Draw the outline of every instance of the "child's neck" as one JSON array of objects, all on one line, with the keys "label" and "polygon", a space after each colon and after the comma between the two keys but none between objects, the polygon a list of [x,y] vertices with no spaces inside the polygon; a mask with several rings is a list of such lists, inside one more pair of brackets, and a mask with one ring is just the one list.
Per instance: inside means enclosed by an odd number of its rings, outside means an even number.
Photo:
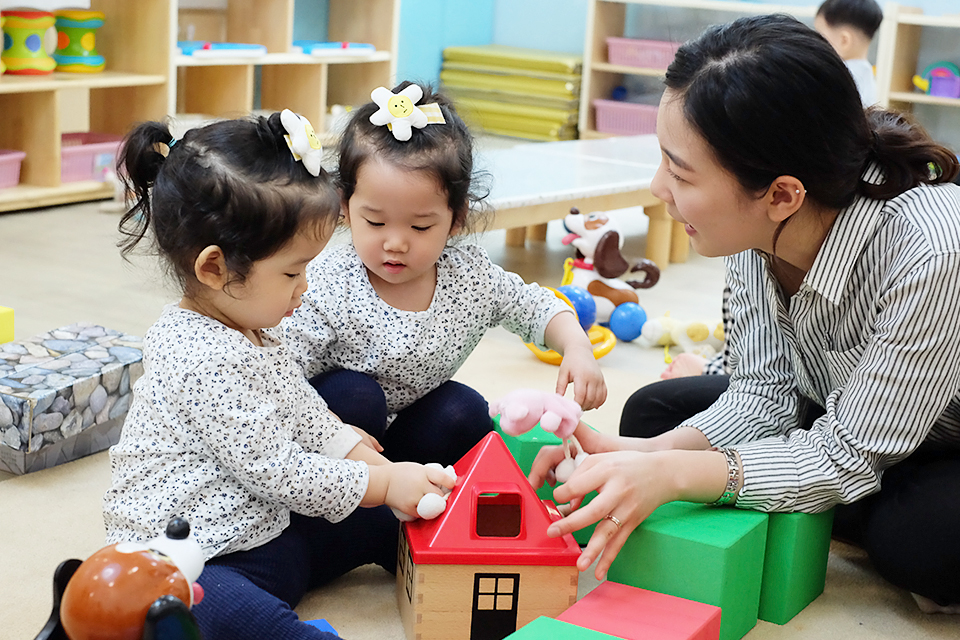
[{"label": "child's neck", "polygon": [[437,283],[437,277],[436,266],[432,271],[411,281],[397,284],[388,282],[382,279],[368,269],[367,270],[368,279],[380,299],[390,306],[400,310],[414,312],[427,310],[432,303]]},{"label": "child's neck", "polygon": [[215,306],[204,300],[193,297],[183,296],[179,304],[180,308],[192,311],[217,321],[229,328],[236,330],[242,334],[256,346],[263,347],[263,342],[259,329],[252,329],[238,326],[233,322]]}]

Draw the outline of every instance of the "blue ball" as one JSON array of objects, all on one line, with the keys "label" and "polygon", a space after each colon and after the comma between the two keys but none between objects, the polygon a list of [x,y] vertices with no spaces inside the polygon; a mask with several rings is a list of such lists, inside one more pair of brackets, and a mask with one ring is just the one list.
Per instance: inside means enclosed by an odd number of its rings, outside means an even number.
[{"label": "blue ball", "polygon": [[645,312],[639,304],[631,302],[626,302],[617,306],[612,313],[609,322],[609,327],[614,334],[619,340],[628,342],[633,340],[640,336],[643,326],[646,321],[647,317]]},{"label": "blue ball", "polygon": [[589,292],[582,288],[571,285],[565,285],[558,288],[573,304],[581,327],[586,331],[595,323],[596,317],[596,303],[593,297]]}]

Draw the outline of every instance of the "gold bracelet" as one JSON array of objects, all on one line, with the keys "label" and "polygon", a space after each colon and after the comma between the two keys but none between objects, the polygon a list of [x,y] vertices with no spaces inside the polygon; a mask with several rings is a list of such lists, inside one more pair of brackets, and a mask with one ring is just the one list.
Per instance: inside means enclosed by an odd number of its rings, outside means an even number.
[{"label": "gold bracelet", "polygon": [[718,451],[724,454],[728,467],[728,477],[726,486],[721,496],[711,504],[718,505],[725,505],[732,502],[735,503],[737,498],[738,488],[740,484],[740,465],[735,450],[726,448],[715,447],[714,450]]}]

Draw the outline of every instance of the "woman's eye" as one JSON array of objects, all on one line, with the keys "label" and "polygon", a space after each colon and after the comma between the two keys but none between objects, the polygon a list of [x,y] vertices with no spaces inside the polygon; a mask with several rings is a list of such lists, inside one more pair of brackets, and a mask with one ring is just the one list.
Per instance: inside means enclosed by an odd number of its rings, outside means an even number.
[{"label": "woman's eye", "polygon": [[679,176],[675,173],[668,167],[666,167],[666,170],[669,175],[675,180],[679,182],[684,182],[684,179]]}]

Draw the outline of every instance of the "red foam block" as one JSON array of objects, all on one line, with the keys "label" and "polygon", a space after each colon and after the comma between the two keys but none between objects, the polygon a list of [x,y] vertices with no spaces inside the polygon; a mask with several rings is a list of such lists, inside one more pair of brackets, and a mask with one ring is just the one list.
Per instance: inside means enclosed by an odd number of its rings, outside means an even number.
[{"label": "red foam block", "polygon": [[556,618],[562,621],[628,640],[718,640],[722,610],[718,607],[617,583],[605,581]]}]

